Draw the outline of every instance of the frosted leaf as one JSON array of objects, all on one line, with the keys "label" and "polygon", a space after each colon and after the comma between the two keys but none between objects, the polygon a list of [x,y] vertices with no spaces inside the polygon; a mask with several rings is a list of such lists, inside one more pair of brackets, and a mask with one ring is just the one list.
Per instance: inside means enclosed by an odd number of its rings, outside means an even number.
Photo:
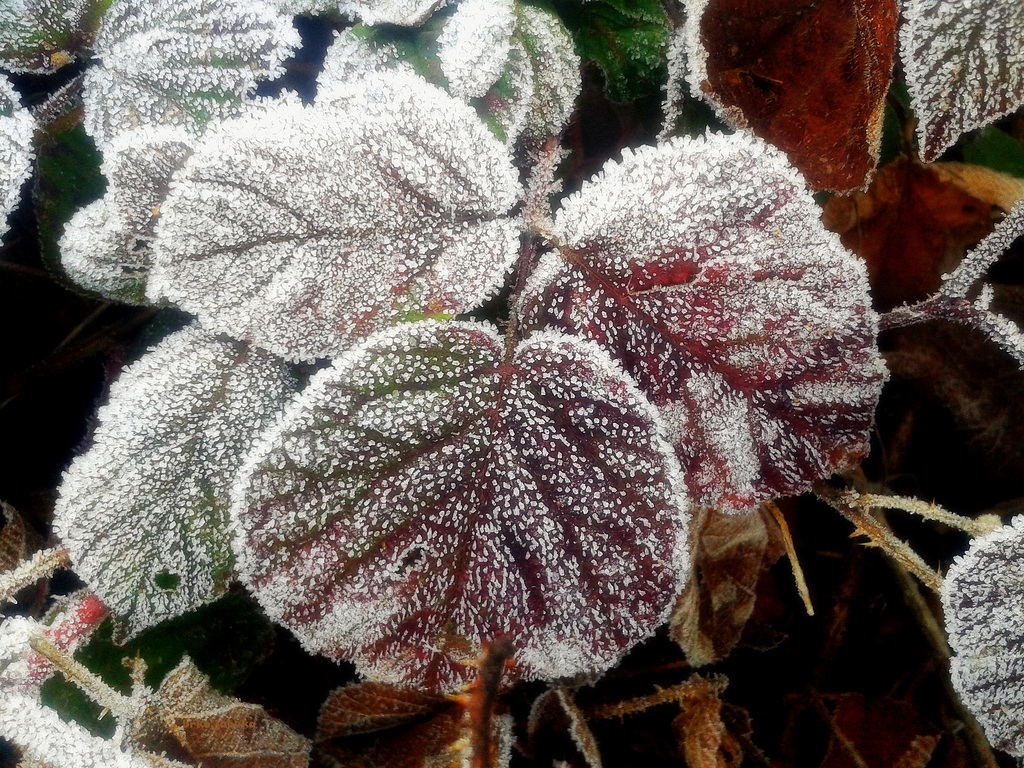
[{"label": "frosted leaf", "polygon": [[622,163],[609,162],[597,177],[564,202],[555,222],[555,236],[562,246],[542,259],[526,286],[522,306],[524,329],[556,327],[594,339],[611,351],[660,410],[683,467],[694,503],[736,511],[778,496],[802,492],[815,482],[866,454],[868,436],[885,369],[875,345],[877,319],[871,309],[864,266],[820,225],[820,212],[798,174],[778,151],[746,135],[710,136],[705,139],[677,139],[657,147],[624,152]]},{"label": "frosted leaf", "polygon": [[950,646],[955,655],[951,660],[952,680],[962,700],[981,722],[991,745],[1017,756],[1024,756],[1024,585],[1024,516],[1016,516],[1012,522],[983,537],[974,539],[966,554],[956,559],[943,581],[941,596]]},{"label": "frosted leaf", "polygon": [[934,160],[965,132],[986,125],[1024,105],[1024,4],[1002,0],[977,0],[965,3],[954,0],[904,0],[903,13],[905,20],[900,34],[901,54],[912,105],[918,121],[917,130],[922,157],[927,162]]},{"label": "frosted leaf", "polygon": [[376,330],[412,316],[462,313],[481,303],[502,284],[506,271],[519,252],[518,224],[505,215],[522,192],[508,154],[470,108],[412,74],[393,72],[364,78],[364,91],[335,107],[283,105],[211,129],[174,181],[157,226],[149,298],[166,298],[200,317],[205,325],[295,360],[334,356]]},{"label": "frosted leaf", "polygon": [[140,303],[144,300],[146,280],[150,264],[150,245],[162,202],[167,195],[171,175],[184,163],[191,151],[190,137],[184,129],[169,127],[143,127],[118,135],[105,149],[101,170],[108,183],[106,195],[77,212],[66,226],[60,244],[62,266],[69,276],[82,287],[119,300]]},{"label": "frosted leaf", "polygon": [[349,29],[338,33],[326,53],[323,65],[317,79],[316,104],[322,107],[332,105],[342,107],[347,100],[365,98],[367,86],[366,80],[370,75],[399,71],[405,76],[415,76],[413,67],[400,59],[397,49],[391,45],[374,46],[366,38]]},{"label": "frosted leaf", "polygon": [[118,0],[104,16],[94,48],[100,63],[87,71],[83,93],[86,129],[101,147],[118,134],[139,126],[174,125],[198,134],[210,119],[236,114],[243,100],[251,94],[260,80],[271,79],[283,73],[282,62],[299,46],[299,36],[288,20],[260,0]]},{"label": "frosted leaf", "polygon": [[76,59],[79,49],[90,41],[106,3],[94,0],[0,0],[0,67],[14,72],[51,73]]},{"label": "frosted leaf", "polygon": [[21,198],[21,187],[31,173],[34,154],[32,141],[35,124],[27,109],[22,108],[20,98],[7,78],[0,74],[0,237],[6,234],[8,217],[12,214]]},{"label": "frosted leaf", "polygon": [[506,635],[512,640],[516,673],[532,679],[601,672],[661,623],[688,570],[684,495],[676,463],[651,406],[601,349],[588,342],[550,332],[537,334],[503,362],[503,341],[483,324],[425,321],[381,332],[317,375],[255,448],[232,495],[241,575],[270,615],[290,628],[310,650],[353,661],[370,680],[452,691],[473,678],[482,643]]},{"label": "frosted leaf", "polygon": [[518,14],[517,36],[522,42],[528,55],[532,71],[533,92],[526,133],[541,137],[558,135],[567,124],[581,90],[580,58],[576,55],[571,35],[556,14],[532,6],[522,5],[517,8]]},{"label": "frosted leaf", "polygon": [[54,531],[68,549],[76,571],[114,612],[125,616],[133,634],[157,622],[190,611],[220,595],[233,575],[233,560],[227,534],[227,491],[254,437],[274,418],[294,384],[282,362],[258,351],[212,337],[194,326],[169,336],[121,375],[111,388],[109,402],[100,411],[91,449],[75,460],[65,474],[55,512]]},{"label": "frosted leaf", "polygon": [[509,54],[516,17],[513,0],[461,0],[454,13],[446,22],[437,41],[439,59],[450,93],[464,99],[482,97],[501,75]]},{"label": "frosted leaf", "polygon": [[436,10],[448,4],[449,0],[341,0],[341,10],[369,25],[392,24],[407,26],[419,26]]}]

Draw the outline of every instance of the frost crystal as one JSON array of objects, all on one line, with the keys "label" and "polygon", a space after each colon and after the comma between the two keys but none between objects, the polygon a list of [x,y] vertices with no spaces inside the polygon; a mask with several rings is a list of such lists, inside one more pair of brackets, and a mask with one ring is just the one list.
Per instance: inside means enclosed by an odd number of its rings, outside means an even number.
[{"label": "frost crystal", "polygon": [[462,0],[446,23],[438,39],[438,56],[451,93],[463,99],[482,97],[500,76],[509,54],[516,17],[513,0]]},{"label": "frost crystal", "polygon": [[403,76],[414,76],[415,72],[412,66],[400,59],[397,49],[390,45],[376,47],[350,29],[336,34],[334,41],[327,51],[321,71],[317,79],[316,104],[321,107],[330,105],[343,106],[347,100],[365,98],[367,85],[364,81],[369,76],[391,72],[401,72]]},{"label": "frost crystal", "polygon": [[65,474],[55,512],[54,531],[69,551],[76,571],[114,611],[127,617],[131,633],[206,603],[222,592],[231,577],[233,565],[227,533],[227,491],[253,439],[273,419],[294,385],[283,363],[260,352],[214,338],[194,326],[170,336],[124,372],[111,388],[109,403],[100,409],[92,447],[74,461]]},{"label": "frost crystal", "polygon": [[760,501],[798,492],[866,453],[868,436],[885,369],[875,346],[877,319],[871,310],[864,266],[820,225],[820,212],[797,173],[776,149],[745,135],[715,136],[699,140],[682,139],[624,154],[564,204],[554,223],[560,250],[544,257],[527,283],[521,310],[525,329],[556,327],[596,340],[612,352],[661,411],[683,467],[694,503],[743,511]]},{"label": "frost crystal", "polygon": [[341,11],[356,17],[367,25],[390,24],[409,26],[417,26],[423,23],[434,11],[447,4],[450,0],[341,0]]},{"label": "frost crystal", "polygon": [[21,107],[20,98],[7,78],[0,75],[0,237],[6,234],[8,226],[7,221],[15,209],[21,197],[21,187],[31,173],[33,156],[32,141],[35,124],[27,110]]},{"label": "frost crystal", "polygon": [[517,36],[521,39],[528,57],[532,74],[532,97],[526,132],[540,137],[560,134],[570,118],[581,90],[580,61],[574,50],[573,41],[563,23],[555,14],[532,6],[523,5],[518,8]]},{"label": "frost crystal", "polygon": [[191,151],[190,136],[183,129],[170,127],[152,128],[144,127],[121,134],[106,146],[101,170],[108,183],[107,195],[77,212],[67,225],[60,243],[62,266],[71,278],[83,287],[120,300],[139,303],[143,300],[150,263],[150,243],[162,203],[167,194],[171,175],[183,165]]},{"label": "frost crystal", "polygon": [[976,0],[969,2],[954,0],[904,0],[903,13],[906,20],[901,31],[901,54],[913,108],[918,120],[918,135],[923,160],[931,162],[956,141],[962,133],[985,125],[1015,110],[1024,103],[1024,3],[1001,0]]},{"label": "frost crystal", "polygon": [[1024,688],[1021,683],[1024,673],[1024,516],[1017,516],[1011,523],[984,537],[973,540],[967,553],[954,562],[944,580],[941,594],[950,646],[956,655],[951,659],[951,677],[960,697],[982,724],[992,745],[1019,757],[1024,755]]},{"label": "frost crystal", "polygon": [[298,34],[286,19],[260,0],[120,0],[104,15],[94,49],[101,63],[87,71],[84,93],[86,129],[101,147],[122,132],[141,126],[174,125],[198,134],[211,118],[236,114],[243,99],[250,95],[260,80],[271,79],[283,73],[282,63],[300,43]]},{"label": "frost crystal", "polygon": [[204,324],[294,360],[334,356],[376,330],[412,316],[461,313],[479,304],[502,284],[506,270],[518,254],[518,224],[505,215],[522,192],[507,151],[483,125],[472,109],[417,77],[402,71],[366,77],[362,91],[334,106],[281,105],[211,129],[174,181],[157,225],[148,295],[154,300],[164,297],[199,315]]},{"label": "frost crystal", "polygon": [[51,73],[76,59],[76,48],[85,43],[95,28],[85,29],[99,13],[96,0],[0,0],[0,67],[15,72]]},{"label": "frost crystal", "polygon": [[485,325],[426,321],[381,332],[319,373],[254,449],[231,496],[240,572],[270,615],[292,629],[310,650],[352,660],[371,680],[452,691],[472,679],[482,643],[506,635],[513,641],[517,672],[531,679],[601,672],[662,622],[687,572],[685,493],[671,447],[664,441],[655,411],[607,354],[592,343],[551,332],[536,334],[505,361],[502,340]]}]

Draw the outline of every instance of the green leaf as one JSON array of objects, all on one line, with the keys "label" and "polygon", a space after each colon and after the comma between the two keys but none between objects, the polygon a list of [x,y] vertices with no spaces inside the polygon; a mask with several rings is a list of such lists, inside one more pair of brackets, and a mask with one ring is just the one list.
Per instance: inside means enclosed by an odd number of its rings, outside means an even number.
[{"label": "green leaf", "polygon": [[997,128],[990,126],[982,130],[968,143],[963,148],[963,155],[966,162],[986,167],[999,172],[1019,177],[1024,177],[1024,147],[1021,143]]},{"label": "green leaf", "polygon": [[666,77],[665,55],[670,34],[670,23],[659,0],[594,0],[584,3],[574,0],[555,0],[555,7],[573,35],[579,55],[586,61],[594,62],[604,74],[606,94],[615,102],[628,102],[651,94],[660,88]]}]

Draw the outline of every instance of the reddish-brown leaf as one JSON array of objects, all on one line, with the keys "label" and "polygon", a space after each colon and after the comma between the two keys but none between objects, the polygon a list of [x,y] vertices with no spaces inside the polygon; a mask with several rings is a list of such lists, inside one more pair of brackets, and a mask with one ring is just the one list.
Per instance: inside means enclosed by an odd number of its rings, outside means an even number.
[{"label": "reddish-brown leaf", "polygon": [[722,703],[719,696],[723,687],[715,678],[705,679],[695,675],[686,684],[690,694],[671,725],[679,741],[688,768],[739,768],[743,761],[743,752],[739,744],[722,721]]},{"label": "reddish-brown leaf", "polygon": [[[824,760],[819,768],[853,768],[862,765],[872,768],[925,768],[939,740],[932,727],[908,703],[890,698],[868,700],[862,694],[842,694],[834,711],[832,722],[833,734]],[[859,756],[863,763],[857,764],[853,751]]]},{"label": "reddish-brown leaf", "polygon": [[20,564],[29,554],[29,532],[23,520],[15,508],[5,502],[0,502],[0,515],[4,519],[4,524],[0,531],[0,572],[11,570]]},{"label": "reddish-brown leaf", "polygon": [[694,520],[695,539],[693,576],[679,597],[670,620],[670,633],[686,654],[688,662],[695,667],[713,663],[727,656],[739,641],[744,628],[754,609],[757,583],[762,573],[784,554],[784,548],[777,534],[777,526],[767,523],[760,512],[739,516],[726,514],[712,509],[702,509]]},{"label": "reddish-brown leaf", "polygon": [[867,263],[876,307],[882,310],[924,298],[939,288],[941,275],[952,270],[967,250],[992,231],[996,220],[1024,195],[1024,182],[982,167],[955,163],[940,163],[924,166],[908,158],[902,158],[881,169],[868,190],[845,198],[834,198],[827,204],[823,220],[827,228],[841,235],[843,244],[863,257]]},{"label": "reddish-brown leaf", "polygon": [[688,0],[687,7],[690,27],[689,58],[694,84],[731,124],[747,128],[785,151],[814,188],[844,192],[864,187],[876,165],[885,98],[891,81],[897,43],[898,2],[892,0]]}]

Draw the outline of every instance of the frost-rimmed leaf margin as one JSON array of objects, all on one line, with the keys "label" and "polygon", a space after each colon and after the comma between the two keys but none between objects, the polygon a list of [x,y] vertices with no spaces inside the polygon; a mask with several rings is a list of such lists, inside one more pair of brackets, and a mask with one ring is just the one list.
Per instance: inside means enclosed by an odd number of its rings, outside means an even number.
[{"label": "frost-rimmed leaf margin", "polygon": [[871,308],[865,266],[820,224],[820,212],[802,178],[779,150],[747,134],[695,138],[679,137],[658,146],[623,151],[622,162],[609,161],[600,174],[563,202],[553,229],[557,247],[542,258],[528,280],[517,310],[524,333],[550,327],[586,336],[608,349],[659,409],[684,470],[693,503],[743,513],[759,502],[807,490],[813,483],[863,457],[886,370],[876,346],[878,319]]},{"label": "frost-rimmed leaf margin", "polygon": [[198,136],[211,120],[238,114],[261,80],[272,80],[285,72],[282,63],[299,47],[300,38],[291,21],[262,0],[119,0],[104,16],[93,49],[99,62],[87,71],[84,84],[85,128],[101,148],[118,134],[140,126],[174,125],[183,127]]},{"label": "frost-rimmed leaf margin", "polygon": [[0,239],[7,233],[9,216],[14,212],[21,197],[21,187],[31,174],[34,155],[32,141],[35,128],[35,121],[26,109],[22,107],[20,97],[6,76],[0,75]]},{"label": "frost-rimmed leaf margin", "polygon": [[1024,674],[1024,515],[1017,515],[1011,522],[982,537],[973,539],[967,552],[954,560],[943,581],[940,594],[950,647],[954,654],[949,662],[953,684],[964,703],[980,721],[992,745],[1017,757],[1024,756],[1024,706],[1021,702],[1020,682]]},{"label": "frost-rimmed leaf margin", "polygon": [[900,32],[901,58],[905,69],[907,86],[917,120],[917,134],[923,160],[930,163],[956,142],[963,133],[984,126],[1020,107],[1024,102],[1024,7],[1020,3],[989,0],[964,3],[953,0],[903,0],[904,23]]},{"label": "frost-rimmed leaf margin", "polygon": [[489,131],[470,107],[406,70],[367,72],[353,87],[333,86],[327,103],[306,107],[292,102],[270,105],[256,113],[212,126],[173,180],[156,228],[148,296],[154,302],[165,298],[200,317],[206,327],[252,342],[295,362],[334,357],[376,331],[403,320],[468,312],[498,291],[519,251],[519,222],[508,214],[523,192],[508,151]]},{"label": "frost-rimmed leaf margin", "polygon": [[129,635],[203,605],[221,595],[235,576],[228,531],[228,491],[254,438],[272,423],[296,387],[293,375],[285,362],[257,349],[215,337],[194,324],[164,339],[123,372],[111,386],[108,403],[99,409],[91,447],[73,461],[64,474],[54,512],[54,533],[68,550],[77,574],[127,623]]},{"label": "frost-rimmed leaf margin", "polygon": [[685,491],[673,452],[663,436],[657,413],[612,359],[594,343],[552,332],[538,334],[505,359],[504,342],[491,327],[479,323],[423,321],[380,332],[317,374],[250,454],[232,491],[232,517],[240,575],[270,616],[292,630],[310,651],[353,661],[369,680],[450,692],[473,678],[481,643],[508,634],[516,647],[514,672],[530,679],[602,672],[663,622],[689,571]]},{"label": "frost-rimmed leaf margin", "polygon": [[0,68],[19,73],[50,74],[77,59],[82,50],[90,44],[102,17],[113,0],[3,0],[0,4]]}]

